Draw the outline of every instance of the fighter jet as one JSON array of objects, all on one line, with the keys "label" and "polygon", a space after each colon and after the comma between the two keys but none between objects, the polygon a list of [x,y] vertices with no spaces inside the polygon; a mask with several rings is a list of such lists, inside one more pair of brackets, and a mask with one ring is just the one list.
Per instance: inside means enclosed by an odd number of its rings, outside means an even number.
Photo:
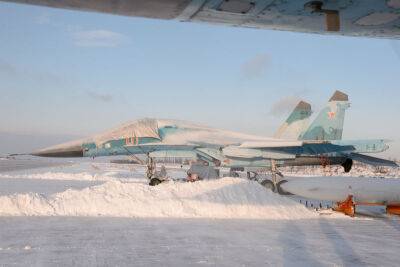
[{"label": "fighter jet", "polygon": [[331,164],[341,164],[347,172],[351,169],[353,158],[368,164],[392,166],[397,166],[394,162],[360,154],[361,153],[376,153],[388,149],[387,141],[383,139],[373,140],[341,140],[345,110],[349,107],[347,94],[337,91],[331,98],[327,105],[307,128],[301,127],[311,114],[310,105],[304,102],[300,103],[285,122],[279,129],[276,135],[281,137],[289,135],[298,137],[294,139],[271,138],[217,129],[182,121],[158,119],[143,119],[126,124],[116,129],[88,138],[44,149],[34,153],[32,155],[54,157],[92,157],[118,155],[124,155],[147,154],[150,158],[152,153],[167,151],[172,156],[190,152],[197,158],[206,161],[210,165],[220,167],[238,168],[261,167],[274,169],[280,166],[321,165],[321,158],[327,158]]},{"label": "fighter jet", "polygon": [[39,5],[58,8],[106,13],[126,16],[141,17],[189,22],[203,22],[240,27],[265,29],[323,34],[331,34],[353,36],[382,37],[399,39],[400,33],[398,29],[400,25],[400,2],[396,0],[372,0],[368,1],[360,0],[343,1],[331,0],[312,1],[308,0],[288,0],[284,1],[264,0],[141,0],[100,0],[96,1],[72,0],[1,0],[1,1]]}]

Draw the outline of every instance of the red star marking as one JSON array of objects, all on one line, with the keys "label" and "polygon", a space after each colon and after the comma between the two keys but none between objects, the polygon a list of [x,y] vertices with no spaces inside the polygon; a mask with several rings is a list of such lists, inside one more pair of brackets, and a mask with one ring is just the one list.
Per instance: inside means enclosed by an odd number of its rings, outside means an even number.
[{"label": "red star marking", "polygon": [[335,112],[331,111],[332,112],[328,112],[328,117],[331,119],[335,117]]}]

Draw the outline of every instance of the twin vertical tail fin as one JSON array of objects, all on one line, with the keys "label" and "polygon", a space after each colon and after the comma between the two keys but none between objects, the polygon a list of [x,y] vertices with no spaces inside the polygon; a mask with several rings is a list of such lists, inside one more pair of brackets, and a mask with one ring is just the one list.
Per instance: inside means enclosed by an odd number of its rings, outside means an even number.
[{"label": "twin vertical tail fin", "polygon": [[330,99],[328,103],[321,111],[316,118],[311,124],[306,131],[299,136],[299,140],[342,140],[343,127],[344,123],[345,111],[350,105],[348,101],[348,95],[340,91],[336,91]]},{"label": "twin vertical tail fin", "polygon": [[310,117],[312,112],[311,110],[311,106],[308,102],[300,101],[284,123],[278,129],[274,136],[276,138],[287,139],[291,139],[296,140],[299,136],[303,134],[304,131],[308,125],[309,121],[309,117]]}]

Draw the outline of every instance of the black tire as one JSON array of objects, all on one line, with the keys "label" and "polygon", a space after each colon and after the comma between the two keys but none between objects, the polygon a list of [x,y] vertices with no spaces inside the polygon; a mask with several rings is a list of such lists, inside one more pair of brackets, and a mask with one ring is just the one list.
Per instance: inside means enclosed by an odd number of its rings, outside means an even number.
[{"label": "black tire", "polygon": [[352,169],[353,161],[351,158],[347,158],[341,165],[344,169],[345,173],[351,172],[349,171]]},{"label": "black tire", "polygon": [[160,184],[161,183],[163,182],[159,179],[157,178],[152,178],[149,183],[150,186],[155,186]]},{"label": "black tire", "polygon": [[229,175],[231,177],[235,177],[236,178],[241,176],[236,172],[234,171],[235,172],[230,172]]},{"label": "black tire", "polygon": [[263,186],[267,189],[271,190],[273,193],[275,190],[275,186],[273,182],[270,180],[266,179],[262,181],[261,184]]},{"label": "black tire", "polygon": [[281,180],[281,181],[277,183],[277,192],[281,195],[293,195],[293,194],[282,189],[281,185],[289,181],[285,180]]},{"label": "black tire", "polygon": [[256,179],[258,175],[256,172],[248,171],[247,174],[247,178],[250,180],[256,180]]}]

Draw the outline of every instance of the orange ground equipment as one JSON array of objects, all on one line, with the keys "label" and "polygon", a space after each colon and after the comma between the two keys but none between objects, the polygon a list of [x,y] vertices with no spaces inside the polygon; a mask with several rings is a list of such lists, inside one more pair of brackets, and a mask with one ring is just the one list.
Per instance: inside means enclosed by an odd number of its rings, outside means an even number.
[{"label": "orange ground equipment", "polygon": [[354,217],[355,211],[355,204],[353,201],[353,197],[354,196],[350,195],[346,198],[346,200],[342,202],[337,202],[337,206],[335,207],[334,208],[335,211],[341,212],[349,216]]},{"label": "orange ground equipment", "polygon": [[398,205],[388,205],[386,208],[386,212],[389,214],[398,215],[400,215],[400,206]]}]

